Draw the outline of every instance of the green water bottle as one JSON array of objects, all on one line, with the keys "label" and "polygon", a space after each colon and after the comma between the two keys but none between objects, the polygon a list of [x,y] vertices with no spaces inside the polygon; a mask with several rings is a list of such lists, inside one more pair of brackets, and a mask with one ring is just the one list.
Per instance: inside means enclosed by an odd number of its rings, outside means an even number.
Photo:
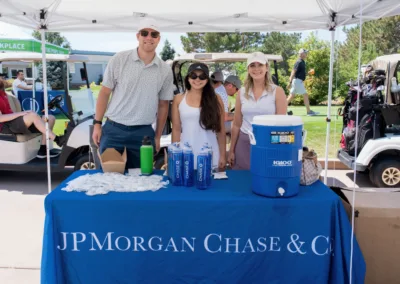
[{"label": "green water bottle", "polygon": [[140,160],[141,174],[146,175],[151,175],[153,172],[153,159],[154,151],[153,146],[149,137],[147,136],[146,135],[142,141],[142,145],[140,148]]}]

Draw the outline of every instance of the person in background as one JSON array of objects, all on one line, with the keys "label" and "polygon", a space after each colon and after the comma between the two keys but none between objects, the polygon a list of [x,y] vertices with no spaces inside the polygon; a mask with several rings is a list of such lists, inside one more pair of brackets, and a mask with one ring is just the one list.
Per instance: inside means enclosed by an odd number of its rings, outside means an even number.
[{"label": "person in background", "polygon": [[25,81],[24,73],[22,70],[18,70],[17,73],[17,78],[14,80],[13,85],[13,89],[14,95],[18,97],[18,91],[23,90],[32,90],[32,86],[28,86]]},{"label": "person in background", "polygon": [[288,106],[294,98],[296,94],[303,95],[304,104],[307,111],[307,115],[312,116],[319,114],[318,112],[315,112],[310,109],[309,98],[306,90],[304,86],[304,81],[306,77],[306,65],[305,60],[308,54],[308,50],[304,49],[300,49],[298,53],[299,54],[299,58],[296,62],[290,76],[289,83],[287,87],[290,91],[290,95],[287,99]]},{"label": "person in background", "polygon": [[238,92],[242,86],[242,82],[240,80],[238,76],[233,75],[229,75],[225,80],[224,84],[225,90],[228,95],[228,120],[225,116],[225,129],[226,133],[231,133],[233,117],[234,117],[232,112],[230,112],[233,107],[234,109],[234,101],[232,106],[231,104],[231,98],[235,99],[235,96]]},{"label": "person in background", "polygon": [[[112,57],[107,66],[97,101],[93,133],[92,137],[95,144],[99,146],[101,154],[106,148],[113,148],[122,153],[126,146],[127,152],[126,168],[140,168],[140,149],[144,135],[148,136],[153,142],[157,153],[160,149],[160,141],[163,129],[165,125],[169,108],[169,103],[173,98],[173,76],[171,68],[156,55],[156,49],[160,41],[160,32],[155,19],[145,18],[140,23],[136,36],[139,43],[138,48],[118,53]],[[151,127],[156,118],[156,131]],[[102,122],[105,115],[107,120],[102,128]],[[110,101],[111,92],[112,96]]]},{"label": "person in background", "polygon": [[260,52],[255,52],[248,57],[247,64],[247,69],[248,73],[244,85],[236,99],[235,114],[232,129],[232,135],[231,146],[228,157],[228,161],[232,168],[238,170],[250,170],[250,142],[248,134],[252,129],[251,123],[255,115],[271,115],[275,114],[282,115],[286,115],[287,109],[286,97],[283,89],[272,83],[269,64],[265,55]]},{"label": "person in background", "polygon": [[[8,99],[6,92],[4,90],[4,84],[3,80],[0,80],[0,133],[7,134],[23,134],[42,133],[42,140],[40,148],[37,154],[38,158],[47,158],[46,147],[46,131],[44,117],[40,118],[35,112],[29,111],[18,112],[14,113],[11,108]],[[66,141],[66,136],[57,136],[52,132],[55,122],[55,117],[49,114],[48,121],[50,130],[49,133],[50,139],[54,141],[61,148]],[[55,157],[59,155],[60,151],[50,150],[49,153],[50,157]]]},{"label": "person in background", "polygon": [[224,107],[224,120],[225,122],[229,122],[233,120],[232,116],[229,115],[228,104],[229,104],[228,99],[228,95],[225,88],[223,84],[224,80],[224,77],[221,71],[215,71],[211,76],[212,85],[216,94],[220,97],[223,103]]},{"label": "person in background", "polygon": [[188,73],[184,79],[186,92],[175,96],[173,101],[172,112],[172,142],[189,143],[192,147],[195,158],[194,159],[195,169],[197,166],[197,155],[204,143],[211,145],[213,152],[213,168],[225,169],[226,163],[225,146],[224,111],[224,106],[220,97],[216,95],[213,88],[210,83],[208,67],[202,63],[195,63],[189,66]]}]

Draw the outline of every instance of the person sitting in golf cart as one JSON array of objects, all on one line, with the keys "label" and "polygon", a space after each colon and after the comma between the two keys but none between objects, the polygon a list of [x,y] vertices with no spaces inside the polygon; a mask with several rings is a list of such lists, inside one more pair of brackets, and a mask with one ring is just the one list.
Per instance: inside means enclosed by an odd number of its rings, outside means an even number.
[{"label": "person sitting in golf cart", "polygon": [[32,86],[28,86],[25,81],[24,73],[22,70],[18,70],[17,73],[17,78],[14,80],[13,85],[13,91],[15,96],[18,97],[18,91],[23,90],[32,90]]},{"label": "person sitting in golf cart", "polygon": [[[4,89],[5,84],[3,80],[0,80],[0,133],[7,134],[23,134],[42,133],[42,140],[40,148],[37,154],[37,158],[46,158],[46,139],[45,135],[46,131],[44,119],[42,120],[36,113],[31,111],[13,112],[10,106],[7,95]],[[49,135],[51,140],[61,147],[65,142],[65,137],[56,135],[52,132],[55,122],[55,117],[49,114],[48,121],[50,130]],[[54,157],[58,156],[60,152],[52,150],[50,150],[50,157]]]}]

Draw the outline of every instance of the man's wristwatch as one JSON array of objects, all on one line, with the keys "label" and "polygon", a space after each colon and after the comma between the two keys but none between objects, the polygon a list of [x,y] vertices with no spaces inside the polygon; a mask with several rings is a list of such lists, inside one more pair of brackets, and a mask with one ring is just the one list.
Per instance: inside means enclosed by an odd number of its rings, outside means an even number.
[{"label": "man's wristwatch", "polygon": [[98,124],[102,125],[102,121],[101,121],[94,119],[93,121],[93,125]]}]

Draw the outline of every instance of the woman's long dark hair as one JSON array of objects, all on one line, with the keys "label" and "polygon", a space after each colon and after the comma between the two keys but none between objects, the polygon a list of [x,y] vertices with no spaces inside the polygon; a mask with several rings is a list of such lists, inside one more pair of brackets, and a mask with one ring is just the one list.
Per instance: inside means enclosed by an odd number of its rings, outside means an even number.
[{"label": "woman's long dark hair", "polygon": [[[209,79],[207,79],[207,84],[203,87],[201,100],[200,105],[201,109],[199,122],[201,127],[206,130],[211,130],[217,133],[221,131],[221,120],[222,110],[220,106],[219,101],[215,92],[211,84]],[[189,82],[189,74],[187,74],[184,81],[186,90],[190,90],[191,86]]]}]

